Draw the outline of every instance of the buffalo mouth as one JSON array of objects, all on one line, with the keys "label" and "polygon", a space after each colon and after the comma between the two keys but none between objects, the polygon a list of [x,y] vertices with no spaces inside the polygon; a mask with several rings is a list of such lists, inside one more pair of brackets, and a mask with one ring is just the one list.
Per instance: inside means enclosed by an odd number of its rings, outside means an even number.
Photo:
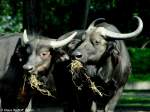
[{"label": "buffalo mouth", "polygon": [[43,72],[39,72],[35,71],[33,72],[34,71],[26,73],[25,74],[25,81],[29,84],[32,89],[40,92],[41,94],[53,97],[54,99],[55,97],[55,92],[56,92],[55,88],[49,88],[47,84],[48,79],[46,75],[42,75],[46,72],[41,73]]}]

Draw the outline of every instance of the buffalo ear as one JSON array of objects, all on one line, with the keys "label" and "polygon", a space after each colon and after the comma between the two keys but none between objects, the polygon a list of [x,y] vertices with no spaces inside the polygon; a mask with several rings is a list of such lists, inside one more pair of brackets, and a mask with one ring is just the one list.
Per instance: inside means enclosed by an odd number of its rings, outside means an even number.
[{"label": "buffalo ear", "polygon": [[19,38],[14,51],[14,56],[20,61],[21,60],[22,62],[22,53],[21,49],[23,48],[22,43],[22,42],[21,38]]},{"label": "buffalo ear", "polygon": [[19,54],[20,50],[20,48],[24,47],[22,44],[22,40],[23,39],[19,38],[15,48],[15,53],[18,54]]},{"label": "buffalo ear", "polygon": [[27,61],[28,55],[26,49],[27,48],[26,44],[22,45],[22,38],[19,38],[16,45],[13,56],[20,62],[23,63]]},{"label": "buffalo ear", "polygon": [[68,54],[67,55],[66,51],[60,48],[54,51],[55,55],[54,53],[55,57],[55,59],[57,63],[60,62],[65,62],[69,60],[70,58]]}]

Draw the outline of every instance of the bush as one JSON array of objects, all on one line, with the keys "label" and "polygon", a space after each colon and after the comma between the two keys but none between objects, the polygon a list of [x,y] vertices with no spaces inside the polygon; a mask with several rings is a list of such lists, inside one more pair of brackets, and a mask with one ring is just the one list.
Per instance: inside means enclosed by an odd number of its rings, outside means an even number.
[{"label": "bush", "polygon": [[129,48],[130,58],[131,56],[132,69],[132,73],[135,74],[146,74],[150,73],[150,49],[148,48],[143,49],[139,48]]}]

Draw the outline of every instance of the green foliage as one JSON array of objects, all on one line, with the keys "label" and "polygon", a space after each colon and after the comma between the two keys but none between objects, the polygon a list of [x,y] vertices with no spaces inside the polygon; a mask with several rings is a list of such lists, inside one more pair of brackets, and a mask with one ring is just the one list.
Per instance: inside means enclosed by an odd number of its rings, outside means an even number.
[{"label": "green foliage", "polygon": [[148,48],[143,49],[137,48],[130,48],[129,50],[131,58],[132,68],[133,75],[134,74],[145,74],[150,73],[150,49]]},{"label": "green foliage", "polygon": [[150,82],[150,73],[146,74],[133,74],[129,75],[129,77],[128,82],[132,82],[130,83],[137,82],[146,82],[144,81],[149,82]]},{"label": "green foliage", "polygon": [[[46,33],[52,32],[54,34],[58,32],[65,33],[71,30],[78,28],[79,27],[74,27],[78,22],[80,27],[79,19],[80,21],[83,15],[84,17],[84,14],[79,14],[78,12],[82,12],[82,7],[81,0],[45,0],[37,1],[33,0],[35,4],[29,4],[32,5],[38,4],[39,9],[36,9],[39,11],[38,14],[35,14],[37,19],[35,22],[38,21],[38,23],[37,27],[41,27],[39,29]],[[126,24],[119,23],[118,19],[120,19],[120,21],[128,21],[127,19],[121,20],[119,16],[121,14],[123,15],[127,13],[127,14],[131,12],[134,15],[138,15],[143,19],[140,13],[145,15],[150,16],[149,9],[149,5],[146,5],[146,8],[142,8],[140,9],[139,5],[143,5],[139,3],[144,3],[144,2],[138,1],[134,5],[136,6],[131,7],[132,5],[133,4],[129,5],[129,10],[118,10],[120,7],[121,9],[120,4],[122,4],[121,6],[126,6],[124,7],[128,9],[128,4],[131,2],[128,0],[119,0],[91,0],[90,7],[89,16],[87,22],[90,22],[89,23],[98,17],[109,17],[105,19],[112,22],[109,23],[115,23],[114,25],[118,27],[121,31],[133,31],[132,26],[134,27],[136,25],[128,24],[124,23]],[[23,15],[23,0],[1,0],[0,3],[0,32],[20,32],[23,26],[22,27]],[[142,38],[148,37],[147,41],[148,39],[149,41],[149,34],[148,36],[142,35],[141,37],[142,39],[138,41],[134,47],[138,45],[141,45],[147,40]],[[32,13],[34,13],[34,6],[32,10],[32,8],[30,8]],[[146,29],[145,25],[149,26],[148,24],[144,24],[144,29]],[[116,12],[116,16],[119,15],[115,19],[115,14]],[[146,0],[145,3],[149,4],[147,0],[147,3]],[[14,12],[16,12],[15,16],[14,17]],[[134,46],[133,45],[132,42],[130,45]],[[133,23],[133,21],[130,22]],[[134,2],[133,0],[132,3]],[[123,12],[118,12],[121,11]],[[128,27],[123,27],[126,26]]]},{"label": "green foliage", "polygon": [[[42,28],[42,31],[48,33],[53,33],[49,35],[56,37],[54,36],[56,35],[60,35],[59,33],[70,31],[68,30],[69,28],[69,23],[71,20],[70,21],[72,14],[72,12],[73,8],[71,6],[77,2],[77,0],[47,0],[45,1],[40,1],[39,8],[41,9],[45,9],[43,10],[38,10],[40,11],[38,15],[39,15],[38,22],[37,24],[39,24],[41,30]],[[56,34],[57,33],[59,34]]]},{"label": "green foliage", "polygon": [[116,0],[112,0],[112,7],[115,8],[116,6]]},{"label": "green foliage", "polygon": [[10,16],[0,16],[0,24],[1,28],[0,26],[0,32],[20,32],[20,31],[22,28],[21,18],[13,18]]},{"label": "green foliage", "polygon": [[116,7],[116,0],[91,0],[91,2],[90,9],[94,11],[95,12],[100,10],[103,11],[101,10],[106,11],[112,9],[114,7]]},{"label": "green foliage", "polygon": [[[1,12],[0,13],[0,30],[1,34],[3,32],[20,32],[20,31],[22,28],[22,12],[21,14],[22,9],[20,8],[16,14],[14,18],[13,16],[13,12],[12,8],[10,4],[10,1],[8,0],[1,0],[0,7]],[[19,5],[20,7],[23,5],[18,4],[22,2],[21,1],[19,2],[18,1],[16,5]]]}]

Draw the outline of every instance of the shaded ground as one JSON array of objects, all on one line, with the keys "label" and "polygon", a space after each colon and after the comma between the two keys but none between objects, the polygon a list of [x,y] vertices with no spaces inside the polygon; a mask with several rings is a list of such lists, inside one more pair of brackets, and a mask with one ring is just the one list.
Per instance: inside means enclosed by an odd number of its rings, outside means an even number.
[{"label": "shaded ground", "polygon": [[[125,87],[125,89],[117,106],[115,112],[150,112],[150,82],[141,82],[143,83],[137,82],[139,83],[128,83]],[[45,102],[44,98],[42,102],[40,101],[41,102],[36,101],[36,104],[33,106],[39,107],[36,109],[31,109],[31,105],[30,104],[28,109],[26,109],[26,112],[63,112],[63,110],[60,106],[56,106],[56,105],[44,107],[39,106],[37,106],[41,104],[43,105],[47,105],[47,103],[43,104],[43,102]],[[0,112],[2,112],[1,107],[0,105]],[[0,99],[0,103],[1,105],[1,101]]]}]

